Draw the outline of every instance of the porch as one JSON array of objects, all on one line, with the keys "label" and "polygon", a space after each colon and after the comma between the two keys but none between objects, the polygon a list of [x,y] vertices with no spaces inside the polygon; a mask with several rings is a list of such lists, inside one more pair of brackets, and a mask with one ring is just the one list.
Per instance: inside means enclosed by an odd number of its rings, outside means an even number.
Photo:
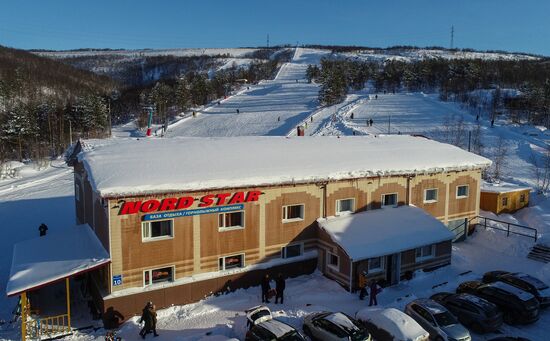
[{"label": "porch", "polygon": [[54,233],[15,244],[13,251],[12,265],[6,291],[7,296],[20,296],[19,313],[21,317],[21,340],[37,340],[69,334],[73,331],[71,308],[71,286],[78,282],[82,284],[83,274],[105,267],[110,261],[109,255],[88,225],[78,225],[62,233]]}]

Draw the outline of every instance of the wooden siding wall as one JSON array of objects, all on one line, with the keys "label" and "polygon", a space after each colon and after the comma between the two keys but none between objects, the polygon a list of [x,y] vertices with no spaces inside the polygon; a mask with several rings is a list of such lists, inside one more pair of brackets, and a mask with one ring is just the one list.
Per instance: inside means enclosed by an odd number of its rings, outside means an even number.
[{"label": "wooden siding wall", "polygon": [[[500,193],[488,192],[481,192],[480,201],[480,206],[482,210],[489,211],[497,214],[504,213],[512,213],[524,207],[529,206],[529,194],[531,190],[527,189],[520,190]],[[502,205],[502,199],[507,197],[508,201],[507,207]],[[520,200],[521,195],[525,195],[525,201],[522,203]]]},{"label": "wooden siding wall", "polygon": [[[103,225],[102,219],[109,217],[110,235],[106,239],[99,230],[95,230],[101,240],[110,243],[107,249],[111,254],[110,275],[123,275],[123,285],[110,288],[114,291],[134,287],[142,287],[143,270],[174,265],[176,278],[218,270],[218,256],[245,253],[245,264],[250,265],[280,257],[282,247],[293,243],[303,243],[306,251],[320,247],[329,242],[318,236],[315,219],[322,217],[325,207],[327,216],[336,215],[336,200],[354,198],[356,211],[378,208],[383,194],[397,193],[399,204],[411,203],[426,210],[444,223],[450,220],[471,217],[478,213],[480,171],[467,171],[419,175],[409,178],[402,176],[375,177],[331,182],[326,184],[326,202],[324,202],[323,184],[313,184],[274,186],[222,190],[110,199],[107,204],[108,214],[101,205],[95,207],[95,221]],[[171,197],[192,196],[196,198],[209,193],[261,190],[262,194],[257,202],[245,203],[245,228],[241,230],[217,231],[218,214],[212,214],[190,217],[175,218],[174,238],[160,241],[141,242],[141,222],[143,214],[119,216],[119,200],[135,201]],[[304,220],[286,223],[282,221],[282,206],[296,204],[305,204]],[[350,263],[346,264],[344,251],[336,247],[332,250],[341,256],[341,271],[334,275],[342,282],[349,281]],[[438,188],[438,203],[426,204],[422,201],[425,188]],[[465,199],[455,199],[456,185],[470,184],[469,198]],[[91,187],[84,177],[84,186],[86,201],[92,201]],[[323,252],[319,252],[319,263],[325,262]],[[86,219],[93,220],[87,213],[93,209],[85,207]],[[188,209],[197,208],[196,204]]]}]

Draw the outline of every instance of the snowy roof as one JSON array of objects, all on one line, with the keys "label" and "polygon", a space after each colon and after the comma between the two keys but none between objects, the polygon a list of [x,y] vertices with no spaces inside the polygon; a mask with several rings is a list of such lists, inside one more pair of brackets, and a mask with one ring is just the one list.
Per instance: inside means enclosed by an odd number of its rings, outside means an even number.
[{"label": "snowy roof", "polygon": [[452,239],[454,235],[443,223],[421,209],[413,206],[401,206],[399,207],[385,208],[372,210],[345,216],[318,220],[319,225],[329,234],[334,241],[341,246],[352,260],[356,261],[395,253]]},{"label": "snowy roof", "polygon": [[428,337],[429,333],[422,328],[416,321],[406,314],[394,308],[381,309],[379,308],[365,308],[357,312],[356,317],[362,321],[369,321],[378,327],[390,333],[394,338],[394,340],[413,340],[422,339],[422,337]]},{"label": "snowy roof", "polygon": [[519,186],[512,184],[504,183],[506,184],[495,184],[491,183],[483,182],[481,186],[481,192],[498,193],[504,193],[520,191],[529,190],[529,191],[533,190],[529,187],[521,186]]},{"label": "snowy roof", "polygon": [[12,263],[10,275],[6,290],[8,297],[28,290],[35,289],[42,286],[101,266],[110,262],[109,255],[88,224],[76,226],[59,233],[53,233],[40,237],[20,242],[14,245]]},{"label": "snowy roof", "polygon": [[305,137],[270,137],[264,136],[199,138],[193,137],[169,138],[114,139],[93,145],[79,155],[79,160],[83,162],[93,187],[101,196],[120,196],[138,194],[146,194],[291,183],[346,179],[361,177],[477,169],[489,166],[492,161],[453,146],[424,138],[404,135],[383,136],[353,136],[343,137],[327,136]]}]

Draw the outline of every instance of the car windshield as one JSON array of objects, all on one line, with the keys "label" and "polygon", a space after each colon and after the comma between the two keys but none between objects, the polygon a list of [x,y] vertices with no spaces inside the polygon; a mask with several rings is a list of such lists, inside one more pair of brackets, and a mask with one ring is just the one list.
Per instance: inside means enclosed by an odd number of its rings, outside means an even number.
[{"label": "car windshield", "polygon": [[434,316],[438,325],[442,326],[446,326],[454,324],[458,323],[457,322],[454,316],[448,312],[441,312],[443,313],[434,314]]},{"label": "car windshield", "polygon": [[253,321],[254,322],[263,317],[266,316],[270,315],[270,312],[267,310],[263,309],[255,313],[250,316],[251,321]]},{"label": "car windshield", "polygon": [[296,331],[290,331],[279,338],[279,340],[284,341],[304,341],[304,338]]},{"label": "car windshield", "polygon": [[350,332],[350,336],[352,341],[360,341],[367,340],[368,338],[367,331],[361,328],[357,329],[355,329],[351,331]]}]

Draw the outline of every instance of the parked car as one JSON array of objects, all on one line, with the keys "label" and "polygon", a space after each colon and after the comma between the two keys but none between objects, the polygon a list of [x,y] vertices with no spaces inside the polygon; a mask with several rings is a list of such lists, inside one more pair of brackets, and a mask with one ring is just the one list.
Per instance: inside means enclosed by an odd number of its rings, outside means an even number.
[{"label": "parked car", "polygon": [[245,341],[262,341],[269,340],[292,341],[305,341],[305,338],[293,327],[281,321],[274,319],[268,307],[260,305],[246,310],[247,322],[248,330],[245,337]]},{"label": "parked car", "polygon": [[489,341],[530,341],[529,339],[521,337],[511,337],[503,336],[505,337],[500,336],[502,337],[498,337],[488,340]]},{"label": "parked car", "polygon": [[419,325],[416,321],[406,314],[394,308],[378,309],[365,308],[356,313],[356,319],[363,323],[374,339],[378,341],[429,341],[429,333]]},{"label": "parked car", "polygon": [[484,274],[482,281],[485,283],[490,283],[500,281],[516,287],[528,292],[535,296],[539,302],[542,309],[543,308],[550,306],[550,287],[540,280],[527,274],[519,272],[514,273],[503,271],[492,271]]},{"label": "parked car", "polygon": [[429,332],[431,338],[435,340],[451,340],[470,341],[471,337],[469,331],[463,326],[459,322],[444,306],[430,299],[416,299],[409,303],[405,308],[405,312],[420,324],[423,328]]},{"label": "parked car", "polygon": [[503,322],[503,314],[496,305],[482,298],[467,293],[457,294],[446,292],[442,292],[433,295],[429,298],[439,303],[449,310],[452,314],[456,316],[461,323],[479,333],[493,332],[499,329]]},{"label": "parked car", "polygon": [[371,336],[363,325],[347,315],[340,312],[318,312],[305,316],[303,329],[305,334],[315,340],[330,341],[342,340],[351,341],[371,341]]},{"label": "parked car", "polygon": [[482,298],[497,305],[502,311],[504,320],[507,324],[521,323],[526,324],[532,323],[537,321],[539,317],[539,303],[533,295],[520,289],[502,282],[497,282],[485,284],[480,281],[468,281],[459,285],[457,289],[457,293],[469,293]]}]

